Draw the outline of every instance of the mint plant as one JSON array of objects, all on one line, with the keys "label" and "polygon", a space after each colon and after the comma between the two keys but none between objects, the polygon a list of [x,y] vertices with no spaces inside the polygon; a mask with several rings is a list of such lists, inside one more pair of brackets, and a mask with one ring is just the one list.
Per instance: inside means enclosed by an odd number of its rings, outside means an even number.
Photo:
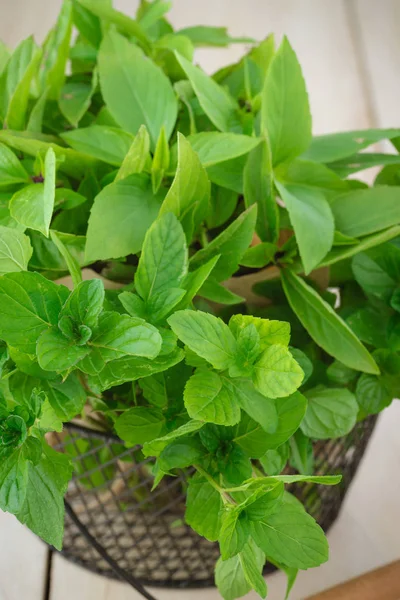
[{"label": "mint plant", "polygon": [[[358,421],[385,408],[398,393],[400,362],[400,155],[361,152],[379,140],[390,139],[396,151],[400,148],[399,129],[357,131],[314,137],[306,87],[295,52],[286,37],[277,49],[272,35],[261,42],[231,38],[224,28],[198,26],[175,31],[165,17],[170,3],[142,1],[135,20],[96,0],[64,0],[59,19],[41,48],[29,37],[12,52],[0,45],[0,393],[0,508],[13,514],[47,542],[61,549],[64,517],[63,497],[71,477],[74,448],[62,453],[53,449],[51,435],[77,416],[119,435],[122,445],[135,446],[140,457],[154,457],[154,487],[180,469],[189,470],[185,521],[199,534],[220,544],[221,557],[216,566],[215,582],[225,600],[233,600],[254,589],[263,599],[268,592],[262,574],[266,559],[288,573],[288,595],[299,570],[315,567],[328,560],[328,544],[321,528],[284,486],[301,481],[332,485],[341,482],[338,472],[324,477],[314,474],[313,442],[347,435]],[[208,77],[192,60],[197,46],[222,46],[239,41],[251,44],[243,59]],[[372,166],[382,167],[372,187],[352,176]],[[69,274],[69,288],[58,281]]]}]

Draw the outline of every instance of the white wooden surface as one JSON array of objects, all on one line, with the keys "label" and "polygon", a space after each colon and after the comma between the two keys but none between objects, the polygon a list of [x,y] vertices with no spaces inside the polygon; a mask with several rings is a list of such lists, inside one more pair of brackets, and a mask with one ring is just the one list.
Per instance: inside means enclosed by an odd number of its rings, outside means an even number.
[{"label": "white wooden surface", "polygon": [[[400,58],[400,0],[286,0],[175,0],[171,16],[176,27],[198,24],[227,25],[232,34],[252,36],[260,39],[273,30],[279,39],[287,34],[301,61],[309,90],[315,133],[319,133],[375,126],[399,126]],[[338,520],[330,532],[331,559],[328,564],[300,575],[291,599],[299,600],[328,587],[400,557],[400,531],[398,516],[400,493],[400,439],[398,433],[400,422],[400,403],[396,402],[382,415],[361,467]],[[13,517],[0,513],[0,600],[43,600],[46,571],[46,553],[44,545],[15,521]],[[50,600],[139,600],[138,595],[126,586],[94,575],[56,556],[53,564]],[[38,40],[42,39],[56,17],[61,0],[0,0],[0,37],[11,47],[33,32]],[[201,49],[196,59],[210,72],[237,59],[245,47],[237,45],[229,49]],[[157,591],[156,596],[161,600],[220,600],[215,590],[183,591]],[[279,574],[268,578],[270,600],[283,599],[284,577]],[[114,0],[117,8],[133,13],[138,0]]]}]

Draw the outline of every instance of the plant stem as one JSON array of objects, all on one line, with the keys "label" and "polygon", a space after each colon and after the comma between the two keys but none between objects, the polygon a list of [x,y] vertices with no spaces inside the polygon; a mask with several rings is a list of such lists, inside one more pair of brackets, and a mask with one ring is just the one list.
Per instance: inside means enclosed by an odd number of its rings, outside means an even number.
[{"label": "plant stem", "polygon": [[200,473],[221,496],[224,502],[231,504],[236,504],[236,502],[227,494],[225,489],[223,489],[200,465],[193,465],[196,470]]}]

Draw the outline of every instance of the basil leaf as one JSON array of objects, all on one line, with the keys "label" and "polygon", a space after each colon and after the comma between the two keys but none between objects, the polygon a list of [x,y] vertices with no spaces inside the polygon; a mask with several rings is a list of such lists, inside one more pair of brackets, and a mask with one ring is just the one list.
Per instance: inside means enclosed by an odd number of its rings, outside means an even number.
[{"label": "basil leaf", "polygon": [[131,445],[142,444],[150,441],[158,437],[165,425],[165,419],[160,409],[153,407],[141,407],[137,406],[125,411],[122,415],[118,417],[114,424],[115,429],[120,438]]},{"label": "basil leaf", "polygon": [[226,324],[220,319],[210,314],[188,310],[176,311],[167,321],[179,339],[198,355],[212,364],[215,368],[223,370],[227,368],[233,363],[236,350],[236,342],[231,332]]},{"label": "basil leaf", "polygon": [[296,56],[289,42],[285,36],[280,47],[274,56],[268,69],[262,94],[261,121],[261,127],[267,134],[271,149],[272,161],[274,166],[296,157],[307,149],[311,141],[311,117],[307,92],[301,69]]},{"label": "basil leaf", "polygon": [[[80,82],[68,82],[63,86],[59,100],[60,111],[74,127],[78,127],[79,122],[90,107],[93,95],[95,93],[98,82],[97,70],[94,70],[90,83]],[[77,6],[76,1],[73,7]]]},{"label": "basil leaf", "polygon": [[73,149],[115,166],[121,166],[129,150],[133,141],[133,136],[129,133],[117,128],[97,125],[91,125],[90,127],[82,128],[59,134]]},{"label": "basil leaf", "polygon": [[[332,212],[329,204],[323,193],[315,188],[298,185],[289,185],[274,181],[289,213],[290,220],[294,229],[301,257],[306,274],[310,273],[321,261],[332,247],[335,226]],[[318,237],[311,234],[315,231],[319,231]]]},{"label": "basil leaf", "polygon": [[141,125],[129,149],[124,158],[120,168],[115,178],[115,181],[125,178],[134,173],[141,173],[144,169],[147,162],[150,161],[150,138],[147,130],[145,126]]},{"label": "basil leaf", "polygon": [[226,27],[218,27],[201,25],[199,26],[192,26],[179,30],[178,34],[187,36],[193,43],[196,47],[211,46],[217,46],[215,47],[225,46],[234,43],[252,43],[255,41],[251,38],[241,38],[243,37],[236,38],[229,35]]},{"label": "basil leaf", "polygon": [[377,232],[388,227],[398,224],[400,219],[400,187],[390,186],[378,186],[373,188],[355,190],[339,196],[335,198],[331,205],[332,211],[335,218],[336,228],[342,233],[351,237],[357,237]]},{"label": "basil leaf", "polygon": [[147,301],[158,293],[166,291],[170,288],[179,288],[183,278],[187,272],[188,254],[185,236],[181,225],[173,213],[166,213],[154,222],[147,232],[143,244],[142,252],[135,276],[135,287],[140,296]]},{"label": "basil leaf", "polygon": [[256,230],[261,240],[276,243],[279,235],[279,213],[273,189],[273,175],[270,150],[266,139],[263,139],[261,143],[251,151],[248,157],[244,171],[244,194],[246,207],[256,204],[258,208]]},{"label": "basil leaf", "polygon": [[34,78],[37,73],[42,54],[41,50],[37,48],[34,51],[31,59],[13,92],[9,100],[7,112],[5,116],[5,123],[8,128],[17,130],[21,130],[25,129],[26,121],[26,116],[28,105],[31,85]]},{"label": "basil leaf", "polygon": [[123,129],[136,135],[141,125],[146,125],[154,148],[162,127],[164,125],[167,139],[170,137],[177,117],[177,101],[171,84],[160,68],[142,53],[140,49],[116,32],[109,31],[102,41],[98,57],[98,64],[101,90],[107,107],[113,117]]},{"label": "basil leaf", "polygon": [[12,151],[3,144],[0,144],[0,188],[20,183],[29,183],[29,176],[20,162]]},{"label": "basil leaf", "polygon": [[33,250],[28,236],[16,230],[6,227],[0,226],[0,274],[22,271],[27,271],[29,261],[32,255]]},{"label": "basil leaf", "polygon": [[187,240],[190,241],[196,228],[205,218],[207,214],[210,195],[210,183],[206,172],[202,166],[196,152],[194,152],[191,145],[182,134],[178,133],[178,165],[176,174],[173,182],[164,200],[160,210],[160,215],[170,212],[174,214],[181,222],[185,232]]},{"label": "basil leaf", "polygon": [[335,312],[330,305],[326,302],[310,287],[301,279],[291,272],[285,270],[281,272],[283,287],[287,298],[292,309],[315,342],[336,359],[354,369],[371,373],[378,373],[379,370],[373,358],[347,325]]},{"label": "basil leaf", "polygon": [[252,535],[255,542],[266,554],[290,567],[306,569],[320,565],[328,560],[328,543],[322,530],[313,519],[304,511],[284,503],[278,512],[274,513],[259,521],[252,523]]},{"label": "basil leaf", "polygon": [[28,354],[36,354],[36,342],[41,333],[53,325],[57,324],[60,311],[69,293],[65,286],[57,285],[36,273],[21,272],[8,274],[0,277],[0,337],[9,344]]},{"label": "basil leaf", "polygon": [[86,258],[88,262],[104,259],[116,258],[140,252],[146,232],[157,216],[163,196],[153,194],[149,178],[145,175],[133,174],[126,178],[107,186],[96,196],[89,220],[86,249]]},{"label": "basil leaf", "polygon": [[52,148],[49,148],[45,157],[45,164],[44,183],[33,184],[23,188],[14,194],[10,203],[10,208],[11,216],[24,226],[40,231],[48,238],[50,224],[53,211],[55,194],[56,157]]},{"label": "basil leaf", "polygon": [[202,132],[187,137],[193,149],[198,155],[200,161],[204,167],[210,167],[214,165],[240,157],[247,154],[260,144],[260,139],[244,135],[232,133]]},{"label": "basil leaf", "polygon": [[232,97],[210,77],[199,68],[195,66],[189,61],[177,52],[175,54],[180,65],[185,72],[190,82],[202,108],[216,128],[223,132],[228,132],[232,130],[240,131],[241,128],[238,116],[238,106]]}]

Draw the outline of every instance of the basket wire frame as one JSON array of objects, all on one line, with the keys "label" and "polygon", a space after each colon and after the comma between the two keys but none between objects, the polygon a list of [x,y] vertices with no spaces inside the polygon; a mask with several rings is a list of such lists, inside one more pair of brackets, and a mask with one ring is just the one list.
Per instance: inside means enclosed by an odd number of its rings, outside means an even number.
[{"label": "basket wire frame", "polygon": [[[165,478],[152,493],[153,477],[150,470],[154,459],[142,457],[139,447],[126,449],[115,436],[94,431],[69,423],[62,434],[56,434],[55,449],[70,453],[76,469],[66,495],[65,533],[62,554],[72,561],[96,573],[113,578],[126,580],[145,597],[152,599],[142,586],[182,588],[214,586],[214,568],[219,555],[218,544],[207,541],[194,532],[184,521],[185,502],[188,472]],[[352,432],[339,439],[315,442],[313,446],[315,475],[342,474],[342,482],[336,486],[325,486],[308,483],[294,484],[287,487],[304,505],[325,531],[334,523],[375,426],[377,416],[372,416],[356,425]],[[267,563],[265,573],[272,572],[275,568]]]}]

